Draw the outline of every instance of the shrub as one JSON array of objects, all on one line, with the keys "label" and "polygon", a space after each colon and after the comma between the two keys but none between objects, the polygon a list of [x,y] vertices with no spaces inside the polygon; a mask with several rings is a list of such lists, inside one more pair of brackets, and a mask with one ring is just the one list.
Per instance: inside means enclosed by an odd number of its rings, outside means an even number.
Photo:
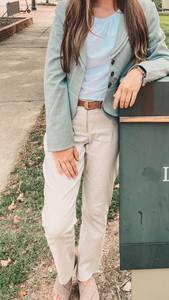
[{"label": "shrub", "polygon": [[155,3],[158,10],[161,10],[162,8],[162,0],[154,0]]}]

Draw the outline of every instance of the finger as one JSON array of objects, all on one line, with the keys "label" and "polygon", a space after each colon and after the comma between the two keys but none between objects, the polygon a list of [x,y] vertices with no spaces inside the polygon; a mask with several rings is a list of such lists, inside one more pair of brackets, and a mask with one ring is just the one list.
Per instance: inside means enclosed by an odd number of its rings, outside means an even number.
[{"label": "finger", "polygon": [[68,178],[69,179],[71,179],[71,175],[70,175],[69,171],[65,162],[62,162],[61,165],[62,169],[64,173]]},{"label": "finger", "polygon": [[125,108],[128,108],[129,104],[131,100],[132,96],[133,93],[130,91],[129,91],[126,96],[125,102],[124,105]]},{"label": "finger", "polygon": [[63,170],[62,170],[60,162],[56,159],[54,155],[53,154],[53,158],[56,165],[56,167],[60,175],[63,175]]},{"label": "finger", "polygon": [[118,89],[114,95],[114,99],[113,108],[116,109],[117,109],[118,105],[120,101],[121,93],[121,88],[118,88]]},{"label": "finger", "polygon": [[120,99],[121,93],[121,91],[119,87],[118,89],[114,95],[114,101],[113,105],[114,109],[117,109]]},{"label": "finger", "polygon": [[77,176],[78,172],[77,166],[75,161],[73,158],[70,162],[71,165],[73,169],[76,176]]},{"label": "finger", "polygon": [[58,171],[60,175],[63,175],[63,171],[61,165],[59,161],[56,161],[56,166]]},{"label": "finger", "polygon": [[79,160],[79,153],[76,147],[74,147],[74,151],[73,152],[74,156],[77,161]]},{"label": "finger", "polygon": [[128,91],[124,89],[123,89],[121,93],[120,104],[120,108],[124,109],[122,108],[124,108],[124,104],[127,96]]},{"label": "finger", "polygon": [[136,100],[138,92],[133,92],[130,104],[130,107],[133,106]]},{"label": "finger", "polygon": [[71,177],[71,178],[75,178],[76,176],[76,174],[70,162],[68,161],[66,162],[65,162],[67,169]]}]

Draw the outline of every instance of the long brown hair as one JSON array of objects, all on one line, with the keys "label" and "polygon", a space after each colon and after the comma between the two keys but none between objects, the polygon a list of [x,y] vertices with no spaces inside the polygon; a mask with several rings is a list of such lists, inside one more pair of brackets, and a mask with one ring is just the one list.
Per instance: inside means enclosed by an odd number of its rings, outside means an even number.
[{"label": "long brown hair", "polygon": [[[87,35],[91,28],[93,21],[93,14],[94,6],[98,0],[69,0],[66,10],[65,16],[64,27],[64,31],[63,38],[61,46],[61,58],[62,56],[61,64],[64,72],[69,73],[70,71],[71,59],[75,60],[76,64],[78,64],[78,61],[81,47]],[[115,7],[120,9],[124,15],[127,29],[132,50],[136,61],[142,61],[146,56],[148,45],[148,29],[145,16],[142,8],[138,0],[115,0]]]}]

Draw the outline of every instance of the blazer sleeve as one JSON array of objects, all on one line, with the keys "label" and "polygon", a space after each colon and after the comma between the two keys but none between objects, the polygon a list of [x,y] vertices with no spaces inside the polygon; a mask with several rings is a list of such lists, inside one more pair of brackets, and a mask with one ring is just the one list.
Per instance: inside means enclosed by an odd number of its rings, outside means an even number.
[{"label": "blazer sleeve", "polygon": [[151,1],[147,1],[149,2],[149,6],[147,20],[149,35],[149,41],[148,54],[146,60],[143,61],[132,66],[129,71],[135,67],[136,65],[140,65],[144,68],[146,72],[146,76],[143,80],[142,85],[143,86],[147,83],[161,78],[164,77],[169,74],[169,50],[165,42],[166,37],[164,32],[160,26],[160,21],[159,14],[156,7],[155,3]]},{"label": "blazer sleeve", "polygon": [[48,151],[57,151],[66,149],[71,147],[74,145],[73,136],[73,131],[72,127],[71,116],[68,93],[67,82],[67,78],[66,73],[64,73],[61,67],[60,58],[60,50],[63,34],[63,22],[65,10],[65,1],[61,0],[55,10],[55,14],[53,23],[50,31],[47,48],[44,71],[44,96],[45,100],[46,120],[46,127],[47,143]]}]

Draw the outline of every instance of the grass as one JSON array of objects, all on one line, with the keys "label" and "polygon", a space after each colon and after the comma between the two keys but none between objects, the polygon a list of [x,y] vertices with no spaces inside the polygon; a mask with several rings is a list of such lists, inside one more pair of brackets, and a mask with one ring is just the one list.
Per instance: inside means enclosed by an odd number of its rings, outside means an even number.
[{"label": "grass", "polygon": [[166,36],[166,41],[168,48],[169,46],[169,15],[160,15],[160,19],[161,27],[164,31]]},{"label": "grass", "polygon": [[[43,112],[37,121],[31,133],[27,142],[19,156],[14,170],[11,174],[10,181],[5,191],[1,194],[0,211],[0,218],[1,222],[0,231],[0,260],[5,260],[10,259],[11,261],[9,265],[0,269],[0,299],[3,300],[13,299],[13,296],[16,296],[19,291],[19,285],[28,278],[28,275],[35,263],[39,255],[46,256],[47,251],[47,247],[40,223],[40,213],[43,201],[43,192],[42,188],[43,184],[43,179],[41,170],[43,157],[42,144],[42,138],[44,130],[44,114]],[[13,209],[8,206],[14,202]]]},{"label": "grass", "polygon": [[[37,121],[30,134],[27,142],[24,146],[19,156],[14,170],[11,174],[10,180],[5,190],[1,195],[0,208],[0,237],[0,262],[9,260],[7,266],[0,267],[0,299],[3,300],[19,299],[21,298],[25,300],[29,298],[20,295],[22,284],[28,279],[29,275],[38,264],[40,260],[47,260],[51,257],[41,225],[41,211],[43,203],[43,178],[42,174],[43,150],[42,143],[45,130],[45,114],[43,109]],[[119,189],[115,187],[114,191],[112,204],[109,211],[108,219],[112,218],[113,213],[118,211],[119,205]],[[161,22],[161,26],[165,31],[167,39],[166,42],[169,47],[169,25],[168,16],[162,14],[160,17]],[[80,189],[77,201],[77,216],[80,221],[81,213],[81,189]],[[79,223],[76,227],[76,240],[78,239],[79,231]],[[11,203],[13,203],[13,209],[11,209]],[[118,183],[118,177],[115,182]]]}]

